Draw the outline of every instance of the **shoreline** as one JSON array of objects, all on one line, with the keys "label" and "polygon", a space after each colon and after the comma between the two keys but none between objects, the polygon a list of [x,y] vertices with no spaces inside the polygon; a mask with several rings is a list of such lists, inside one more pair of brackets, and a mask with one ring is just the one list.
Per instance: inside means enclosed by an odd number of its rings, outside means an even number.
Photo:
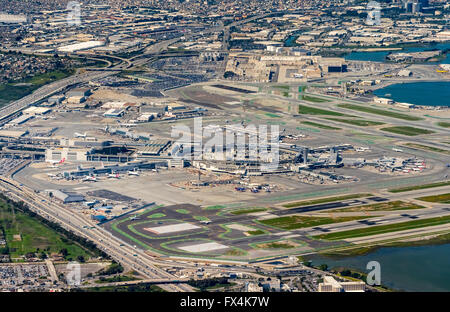
[{"label": "shoreline", "polygon": [[430,246],[434,246],[450,244],[450,233],[446,234],[441,234],[427,239],[408,241],[401,241],[378,245],[373,245],[371,246],[350,248],[340,252],[339,251],[331,252],[318,253],[313,255],[303,257],[306,259],[310,258],[311,259],[318,255],[322,257],[337,260],[354,257],[367,255],[376,251],[382,248],[404,248],[411,247]]},{"label": "shoreline", "polygon": [[[394,85],[412,84],[417,83],[446,83],[444,82],[450,83],[450,78],[444,79],[446,78],[443,79],[438,81],[434,80],[427,80],[405,81],[388,81],[381,83],[377,86],[375,86],[371,90],[374,97],[379,97],[377,98],[383,97],[388,98],[392,100],[396,103],[404,103],[402,102],[396,101],[392,96],[392,95],[389,97],[376,95],[374,92]],[[447,105],[427,105],[412,103],[408,103],[416,106],[416,108],[427,110],[440,109],[445,109],[445,110],[450,108],[450,103],[447,107]]]}]

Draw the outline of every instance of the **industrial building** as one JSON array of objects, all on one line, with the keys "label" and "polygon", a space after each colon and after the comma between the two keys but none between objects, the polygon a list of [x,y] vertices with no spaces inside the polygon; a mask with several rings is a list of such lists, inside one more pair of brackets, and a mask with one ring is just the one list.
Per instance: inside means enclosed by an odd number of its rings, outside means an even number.
[{"label": "industrial building", "polygon": [[117,109],[111,108],[113,109],[110,109],[103,114],[104,117],[117,118],[121,117],[123,116],[125,111],[122,109]]},{"label": "industrial building", "polygon": [[23,14],[10,14],[0,13],[0,24],[26,24],[30,22],[30,18],[27,16]]},{"label": "industrial building", "polygon": [[74,192],[70,192],[63,190],[46,190],[45,192],[49,194],[52,197],[60,201],[65,204],[70,203],[77,202],[81,202],[85,200],[84,196],[80,194]]},{"label": "industrial building", "polygon": [[86,50],[98,47],[104,46],[106,42],[102,41],[89,41],[85,42],[82,42],[69,45],[60,47],[56,51],[62,52],[71,53],[79,51]]},{"label": "industrial building", "polygon": [[49,113],[51,110],[49,108],[43,107],[31,106],[23,111],[23,114],[26,115],[34,116],[35,115],[43,115]]}]

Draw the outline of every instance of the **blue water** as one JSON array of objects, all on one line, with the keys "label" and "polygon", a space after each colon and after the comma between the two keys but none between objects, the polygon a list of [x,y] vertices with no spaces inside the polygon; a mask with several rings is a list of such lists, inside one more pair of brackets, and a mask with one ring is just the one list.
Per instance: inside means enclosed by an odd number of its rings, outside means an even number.
[{"label": "blue water", "polygon": [[418,82],[414,83],[410,83],[396,84],[380,89],[374,91],[374,95],[381,97],[388,97],[387,95],[395,101],[405,103],[428,106],[450,106],[450,82]]},{"label": "blue water", "polygon": [[291,47],[295,46],[295,42],[298,36],[292,35],[288,37],[284,44],[287,47]]},{"label": "blue water", "polygon": [[[344,57],[348,60],[365,61],[384,62],[386,59],[386,57],[390,52],[395,53],[403,52],[401,53],[412,52],[418,52],[436,49],[445,50],[450,49],[450,43],[441,43],[439,44],[431,45],[424,47],[412,47],[406,48],[402,50],[386,51],[370,52],[351,52]],[[450,64],[450,53],[447,53],[447,58],[437,63]]]},{"label": "blue water", "polygon": [[450,243],[443,245],[438,245],[414,247],[398,247],[381,248],[371,253],[362,256],[352,257],[336,260],[323,257],[312,259],[313,265],[327,264],[330,268],[335,267],[341,267],[352,268],[362,272],[370,273],[366,268],[367,263],[371,261],[378,261],[381,266],[381,283],[386,286],[399,290],[410,291],[450,291]]}]

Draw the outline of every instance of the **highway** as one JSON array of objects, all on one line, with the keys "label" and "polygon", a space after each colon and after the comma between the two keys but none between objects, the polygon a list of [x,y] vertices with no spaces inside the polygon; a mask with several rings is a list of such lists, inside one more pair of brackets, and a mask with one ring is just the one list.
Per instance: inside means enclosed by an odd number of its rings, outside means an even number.
[{"label": "highway", "polygon": [[[208,34],[219,32],[224,32],[224,37],[223,44],[224,50],[228,50],[229,32],[230,28],[244,24],[256,20],[275,14],[282,12],[269,12],[233,22],[226,26],[222,25],[206,29],[193,33],[187,33],[183,36],[159,42],[155,44],[151,45],[144,49],[143,54],[135,56],[128,60],[132,62],[133,66],[141,66],[147,63],[148,59],[156,56],[167,50],[169,46],[181,40],[188,40],[196,36],[202,36]],[[288,11],[292,13],[295,11]]]},{"label": "highway", "polygon": [[[31,105],[44,99],[73,85],[89,81],[106,77],[116,72],[116,70],[127,69],[136,66],[141,66],[145,64],[152,58],[168,49],[169,46],[181,40],[183,37],[173,38],[174,39],[165,40],[149,46],[139,55],[128,59],[102,54],[89,54],[92,58],[103,57],[118,59],[121,63],[113,67],[102,69],[96,69],[97,72],[93,71],[82,74],[78,74],[46,85],[38,89],[31,94],[9,104],[0,109],[0,126],[9,121],[10,117]],[[231,27],[244,24],[279,12],[269,12],[264,14],[258,15],[234,22],[226,26],[213,27],[205,30],[194,33],[186,34],[183,38],[186,40],[195,36],[217,32],[228,31]],[[76,54],[71,55],[76,57]]]},{"label": "highway", "polygon": [[[2,177],[0,180],[0,187],[10,197],[16,201],[22,201],[28,205],[30,209],[45,218],[51,221],[59,224],[64,228],[82,237],[89,239],[95,243],[97,247],[109,255],[118,262],[136,271],[146,278],[152,280],[159,280],[179,282],[178,278],[156,267],[153,263],[153,258],[145,253],[145,252],[118,239],[97,225],[92,226],[92,223],[84,219],[58,203],[52,201],[51,203],[43,196],[30,190],[26,187],[12,180]],[[176,285],[170,284],[165,284],[160,287],[169,291],[192,291],[191,286],[180,284]]]},{"label": "highway", "polygon": [[115,71],[105,71],[101,72],[97,72],[95,73],[89,72],[81,74],[76,74],[70,77],[60,80],[54,82],[41,87],[32,93],[24,97],[5,106],[0,109],[0,123],[4,124],[5,119],[15,114],[31,105],[44,99],[58,92],[60,92],[67,88],[67,87],[97,79],[103,78],[111,75]]}]

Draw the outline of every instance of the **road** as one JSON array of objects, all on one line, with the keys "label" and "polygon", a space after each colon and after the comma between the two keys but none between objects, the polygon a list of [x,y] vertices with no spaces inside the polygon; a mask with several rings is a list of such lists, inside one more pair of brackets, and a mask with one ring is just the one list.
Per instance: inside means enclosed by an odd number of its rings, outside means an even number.
[{"label": "road", "polygon": [[[153,258],[141,250],[118,239],[97,225],[92,226],[92,223],[73,212],[56,202],[48,202],[45,197],[12,180],[2,177],[0,180],[0,186],[13,200],[22,201],[28,205],[31,210],[51,221],[59,224],[64,228],[82,237],[89,239],[95,243],[97,247],[109,255],[118,262],[136,271],[146,278],[154,280],[163,280],[167,282],[171,280],[178,282],[178,278],[155,266],[152,262]],[[169,284],[165,284],[160,287],[169,291],[193,291],[190,286],[181,284],[177,285]]]},{"label": "road", "polygon": [[106,77],[115,72],[113,71],[104,71],[95,73],[89,72],[81,74],[76,74],[72,76],[46,85],[38,89],[31,94],[28,95],[1,108],[0,111],[0,123],[4,124],[4,121],[9,117],[15,114],[31,105],[44,99],[71,86],[89,81]]},{"label": "road", "polygon": [[[90,54],[91,58],[104,57],[117,59],[122,62],[113,67],[105,69],[95,69],[99,71],[95,73],[90,72],[82,74],[78,74],[52,83],[44,86],[35,91],[31,94],[20,99],[5,106],[0,109],[0,125],[4,124],[8,121],[8,117],[12,116],[25,108],[50,96],[55,93],[63,91],[67,87],[92,80],[103,78],[115,73],[115,70],[127,69],[136,66],[140,66],[145,64],[152,58],[168,49],[169,46],[181,40],[183,37],[179,37],[159,42],[149,46],[139,55],[128,59],[102,54]],[[185,34],[184,41],[196,36],[218,32],[227,32],[231,27],[240,25],[278,13],[279,12],[269,12],[238,21],[232,23],[226,26],[222,26],[212,27],[202,31]]]}]

